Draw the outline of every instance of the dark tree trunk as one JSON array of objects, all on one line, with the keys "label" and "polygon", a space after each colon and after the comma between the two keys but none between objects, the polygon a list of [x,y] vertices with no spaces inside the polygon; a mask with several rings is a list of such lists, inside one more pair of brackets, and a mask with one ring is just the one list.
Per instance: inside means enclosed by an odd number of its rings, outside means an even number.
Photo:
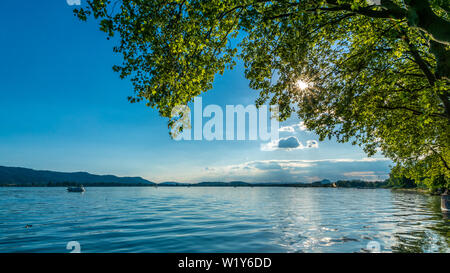
[{"label": "dark tree trunk", "polygon": [[406,3],[408,7],[407,15],[408,23],[411,27],[416,27],[421,29],[431,35],[434,40],[438,42],[443,44],[450,45],[450,22],[442,18],[435,14],[431,8],[428,0],[407,0]]},{"label": "dark tree trunk", "polygon": [[450,212],[450,195],[447,194],[447,190],[446,193],[444,193],[441,197],[441,210],[444,212]]}]

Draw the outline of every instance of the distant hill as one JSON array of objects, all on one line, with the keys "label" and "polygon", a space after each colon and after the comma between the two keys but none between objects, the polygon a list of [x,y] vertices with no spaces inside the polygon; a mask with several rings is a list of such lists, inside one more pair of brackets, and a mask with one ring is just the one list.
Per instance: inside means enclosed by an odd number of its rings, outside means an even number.
[{"label": "distant hill", "polygon": [[359,188],[385,188],[389,186],[386,181],[383,182],[379,181],[375,182],[356,180],[349,181],[345,181],[341,180],[334,183],[327,179],[323,179],[323,180],[310,183],[288,182],[274,182],[252,183],[245,182],[241,181],[221,182],[207,182],[191,183],[169,182],[163,182],[156,185],[166,187],[336,187]]},{"label": "distant hill", "polygon": [[312,182],[311,184],[314,185],[327,185],[332,183],[331,181],[327,179],[322,179],[324,180]]},{"label": "distant hill", "polygon": [[140,177],[119,177],[112,175],[96,175],[85,172],[75,172],[71,173],[65,172],[43,171],[16,167],[4,167],[0,166],[0,186],[12,185],[23,186],[65,186],[82,184],[88,186],[151,186],[156,184]]},{"label": "distant hill", "polygon": [[184,183],[169,181],[171,182],[161,182],[156,185],[164,187],[179,186],[183,187],[187,186],[192,187],[190,186],[197,187],[220,187],[222,186],[227,187],[234,186],[232,187],[245,186],[253,186],[254,184],[241,181],[221,182],[209,182],[189,183]]},{"label": "distant hill", "polygon": [[159,186],[182,186],[187,185],[186,183],[174,182],[163,182],[161,183],[156,184]]},{"label": "distant hill", "polygon": [[201,182],[193,185],[196,186],[250,186],[253,184],[240,181],[234,181],[230,182]]},{"label": "distant hill", "polygon": [[311,183],[286,182],[284,183],[277,182],[251,183],[241,181],[221,182],[180,183],[172,181],[164,182],[157,184],[144,179],[140,177],[119,177],[112,175],[96,175],[85,172],[62,172],[35,170],[26,168],[14,167],[6,167],[0,166],[0,186],[73,186],[77,185],[94,186],[151,186],[174,187],[268,187],[333,187],[356,188],[385,188],[389,186],[387,181],[381,182],[371,182],[358,180],[346,181],[341,180],[333,183],[329,180],[325,179]]}]

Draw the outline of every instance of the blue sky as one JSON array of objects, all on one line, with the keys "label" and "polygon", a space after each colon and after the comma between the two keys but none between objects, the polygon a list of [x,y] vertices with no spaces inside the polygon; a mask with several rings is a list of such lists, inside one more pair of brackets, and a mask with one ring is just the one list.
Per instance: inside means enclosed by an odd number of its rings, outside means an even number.
[{"label": "blue sky", "polygon": [[[175,141],[168,136],[167,119],[160,117],[156,111],[142,104],[129,104],[126,98],[134,93],[130,82],[119,78],[112,70],[112,66],[121,62],[120,56],[113,54],[114,41],[108,41],[92,19],[85,23],[77,20],[65,0],[43,1],[26,1],[2,0],[0,21],[0,55],[2,62],[0,69],[0,165],[63,171],[86,171],[99,174],[113,174],[121,176],[140,176],[153,181],[219,181],[242,180],[251,182],[286,181],[306,182],[321,179],[385,179],[391,162],[379,156],[369,160],[360,148],[349,144],[338,144],[334,140],[319,142],[317,148],[299,149],[267,149],[270,143],[259,141]],[[242,104],[246,105],[253,104],[259,92],[249,88],[243,72],[243,67],[240,63],[235,69],[217,77],[213,89],[202,95],[203,104],[232,105]],[[318,136],[297,126],[279,133],[281,138],[296,137],[304,146],[308,140],[318,141]],[[300,120],[293,118],[280,126],[288,126],[299,124]]]}]

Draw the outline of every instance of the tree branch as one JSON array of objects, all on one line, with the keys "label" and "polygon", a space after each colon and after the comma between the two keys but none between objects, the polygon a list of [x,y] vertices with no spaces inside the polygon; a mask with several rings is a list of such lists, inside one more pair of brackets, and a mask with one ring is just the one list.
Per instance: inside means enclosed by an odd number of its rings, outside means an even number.
[{"label": "tree branch", "polygon": [[446,161],[443,157],[442,154],[438,153],[431,145],[429,146],[432,151],[437,155],[438,155],[443,163],[447,170],[450,170],[450,168]]},{"label": "tree branch", "polygon": [[[424,115],[424,113],[420,111],[408,107],[402,106],[392,106],[378,105],[377,108],[389,110],[404,110],[412,112],[415,115]],[[443,118],[447,118],[446,117],[440,114],[434,113],[429,116],[431,116]]]},{"label": "tree branch", "polygon": [[434,13],[432,9],[428,0],[405,0],[408,9],[407,20],[408,18],[408,23],[411,27],[415,27],[423,30],[429,34],[432,38],[435,41],[443,44],[450,45],[450,22],[445,19],[440,17]]},{"label": "tree branch", "polygon": [[360,7],[356,9],[352,9],[351,4],[339,4],[337,0],[327,0],[326,3],[332,6],[324,9],[328,10],[335,11],[343,10],[341,11],[351,11],[363,15],[374,18],[384,18],[403,19],[407,16],[407,11],[399,7],[390,0],[382,0],[381,5],[387,8],[380,10],[374,10],[372,6],[364,7]]}]

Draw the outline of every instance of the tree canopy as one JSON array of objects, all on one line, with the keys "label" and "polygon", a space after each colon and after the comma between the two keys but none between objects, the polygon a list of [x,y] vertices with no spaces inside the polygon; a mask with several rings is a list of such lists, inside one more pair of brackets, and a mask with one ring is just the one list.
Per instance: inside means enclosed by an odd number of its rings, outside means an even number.
[{"label": "tree canopy", "polygon": [[450,2],[446,0],[383,0],[377,1],[355,0],[283,0],[279,1],[245,0],[127,0],[118,1],[91,0],[87,5],[74,11],[82,21],[91,16],[100,20],[100,29],[110,36],[118,36],[119,43],[113,50],[123,55],[123,63],[112,68],[123,78],[131,78],[136,93],[128,99],[132,102],[144,100],[148,106],[157,108],[162,116],[170,118],[173,107],[185,105],[203,92],[210,90],[216,75],[234,67],[238,58],[245,63],[245,74],[251,88],[261,92],[256,104],[279,104],[281,121],[296,113],[310,130],[314,130],[322,139],[335,137],[340,141],[361,145],[370,156],[380,151],[396,163],[394,172],[430,185],[437,180],[445,187],[450,187],[450,100],[449,96],[450,68],[450,24],[449,20]]}]

